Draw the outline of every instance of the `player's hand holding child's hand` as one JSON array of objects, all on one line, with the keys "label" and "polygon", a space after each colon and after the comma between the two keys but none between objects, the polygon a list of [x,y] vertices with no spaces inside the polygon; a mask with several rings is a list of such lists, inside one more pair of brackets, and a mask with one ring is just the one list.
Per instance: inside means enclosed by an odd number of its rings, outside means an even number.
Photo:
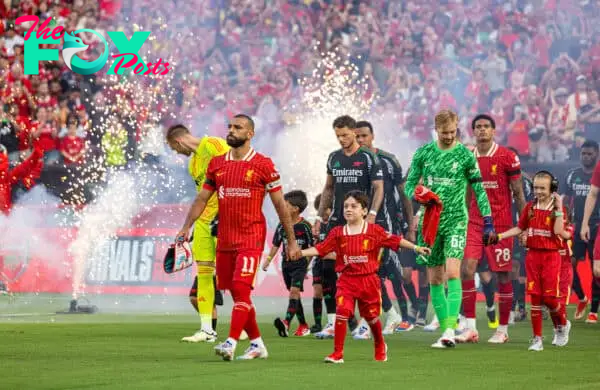
[{"label": "player's hand holding child's hand", "polygon": [[288,258],[293,261],[300,259],[302,256],[301,250],[297,243],[293,241],[288,244]]}]

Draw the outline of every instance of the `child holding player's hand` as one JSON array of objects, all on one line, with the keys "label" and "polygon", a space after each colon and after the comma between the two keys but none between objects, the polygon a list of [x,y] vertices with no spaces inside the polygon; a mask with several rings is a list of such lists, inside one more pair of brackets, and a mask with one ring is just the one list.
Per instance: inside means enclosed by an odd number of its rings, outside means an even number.
[{"label": "child holding player's hand", "polygon": [[344,202],[344,217],[347,223],[343,226],[333,228],[324,241],[311,248],[302,250],[302,256],[322,256],[331,252],[336,252],[335,269],[340,275],[337,281],[335,334],[334,339],[334,352],[325,358],[325,362],[334,363],[343,363],[343,350],[347,327],[347,321],[353,315],[356,302],[358,303],[360,314],[369,324],[374,338],[375,346],[375,361],[387,361],[387,347],[382,336],[382,326],[379,318],[381,307],[381,286],[378,272],[380,264],[379,257],[381,248],[389,248],[395,251],[400,247],[414,250],[417,254],[427,255],[431,253],[430,248],[419,247],[397,235],[390,234],[378,225],[367,223],[365,219],[368,213],[368,196],[360,191],[351,191],[346,194]]}]

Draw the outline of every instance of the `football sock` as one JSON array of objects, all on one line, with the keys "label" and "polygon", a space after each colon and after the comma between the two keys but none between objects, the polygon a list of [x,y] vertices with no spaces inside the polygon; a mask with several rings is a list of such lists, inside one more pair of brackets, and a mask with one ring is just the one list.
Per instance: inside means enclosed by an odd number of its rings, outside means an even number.
[{"label": "football sock", "polygon": [[316,325],[321,326],[322,324],[322,298],[313,298],[313,312],[314,320]]},{"label": "football sock", "polygon": [[299,300],[297,299],[292,299],[290,298],[288,303],[288,307],[286,312],[285,319],[288,323],[288,325],[290,324],[294,316],[297,313],[299,304]]},{"label": "football sock", "polygon": [[533,333],[534,336],[542,337],[542,323],[543,319],[542,314],[542,300],[541,296],[537,295],[532,295],[531,298],[531,316],[530,314]]},{"label": "football sock", "polygon": [[301,300],[297,300],[298,302],[297,307],[297,311],[296,315],[298,320],[300,324],[305,325],[306,325],[306,322],[304,314],[303,306]]},{"label": "football sock", "polygon": [[499,325],[508,325],[511,309],[513,298],[513,286],[511,282],[506,283],[498,283],[499,309]]},{"label": "football sock", "polygon": [[462,280],[462,287],[463,291],[462,300],[462,304],[464,315],[467,319],[476,319],[476,303],[477,293],[476,289],[475,280]]},{"label": "football sock", "polygon": [[572,289],[580,301],[584,301],[586,298],[585,294],[581,285],[581,283],[577,269],[577,263],[573,264],[573,272]]},{"label": "football sock", "polygon": [[443,284],[435,285],[431,283],[430,289],[432,305],[439,321],[441,330],[443,331],[447,328],[448,308],[448,303],[446,297],[444,286]]},{"label": "football sock", "polygon": [[462,284],[460,278],[448,279],[448,295],[447,299],[448,311],[448,315],[446,328],[456,329],[457,325],[457,321],[460,308],[462,301]]}]

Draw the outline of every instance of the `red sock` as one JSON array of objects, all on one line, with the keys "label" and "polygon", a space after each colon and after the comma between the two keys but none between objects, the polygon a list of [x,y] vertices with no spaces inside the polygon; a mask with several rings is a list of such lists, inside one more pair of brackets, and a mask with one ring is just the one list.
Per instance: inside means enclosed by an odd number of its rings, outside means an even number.
[{"label": "red sock", "polygon": [[512,282],[509,281],[508,283],[498,283],[499,310],[499,325],[508,325],[513,299],[513,289]]},{"label": "red sock", "polygon": [[252,309],[249,313],[245,328],[244,329],[247,333],[250,340],[253,340],[260,337],[260,331],[257,323],[256,316],[256,310],[254,306],[255,305],[252,305]]},{"label": "red sock", "polygon": [[[234,303],[232,313],[229,336],[235,340],[239,340],[241,332],[246,326],[250,313],[253,309],[250,298],[251,288],[245,284],[233,281],[231,291]],[[254,322],[256,322],[256,318],[254,316]]]},{"label": "red sock", "polygon": [[344,345],[347,329],[348,317],[341,316],[336,314],[334,342],[334,353],[338,353],[343,355]]},{"label": "red sock", "polygon": [[543,321],[542,312],[542,300],[541,296],[537,295],[531,295],[531,320],[533,335],[541,337],[542,335],[542,319]]},{"label": "red sock", "polygon": [[464,314],[466,318],[472,319],[476,319],[476,306],[477,292],[475,284],[475,280],[462,280],[462,287],[463,290],[462,295],[462,302]]},{"label": "red sock", "polygon": [[559,326],[563,326],[566,325],[566,317],[564,314],[565,310],[561,308],[562,305],[559,298],[555,297],[544,297],[544,304],[549,308],[551,318],[555,328]]},{"label": "red sock", "polygon": [[384,338],[382,332],[382,325],[380,320],[378,316],[375,318],[367,321],[369,324],[374,340],[375,346],[376,348],[383,343],[384,343]]}]

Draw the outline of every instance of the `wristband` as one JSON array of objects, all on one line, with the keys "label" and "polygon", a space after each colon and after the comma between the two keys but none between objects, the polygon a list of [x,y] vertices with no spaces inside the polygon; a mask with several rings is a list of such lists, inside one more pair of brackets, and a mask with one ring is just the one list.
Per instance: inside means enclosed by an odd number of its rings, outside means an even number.
[{"label": "wristband", "polygon": [[554,216],[557,217],[563,217],[563,215],[564,215],[562,211],[558,211],[554,213]]},{"label": "wristband", "polygon": [[502,240],[502,234],[497,234],[497,239],[498,241]]},{"label": "wristband", "polygon": [[267,261],[271,261],[272,257],[273,256],[268,255],[266,258]]},{"label": "wristband", "polygon": [[421,247],[417,245],[415,245],[413,249],[414,253],[418,254],[418,251]]},{"label": "wristband", "polygon": [[373,210],[371,210],[370,209],[369,214],[377,216],[375,215],[377,215],[377,211]]}]

